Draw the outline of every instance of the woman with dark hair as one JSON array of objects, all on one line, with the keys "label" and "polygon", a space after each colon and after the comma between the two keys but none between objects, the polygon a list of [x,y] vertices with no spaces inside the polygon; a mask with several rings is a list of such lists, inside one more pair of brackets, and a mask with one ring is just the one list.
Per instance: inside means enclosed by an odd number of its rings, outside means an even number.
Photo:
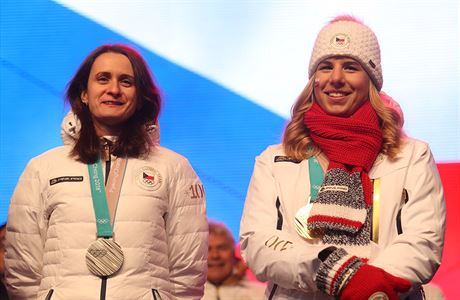
[{"label": "woman with dark hair", "polygon": [[433,157],[427,144],[405,136],[402,130],[403,117],[398,105],[381,90],[383,82],[379,45],[376,36],[368,26],[350,16],[339,16],[320,31],[315,42],[309,66],[309,82],[292,108],[292,117],[285,130],[282,145],[269,146],[257,159],[246,199],[241,225],[241,249],[243,257],[258,279],[269,283],[265,296],[269,299],[339,299],[343,300],[421,298],[421,285],[430,281],[440,264],[444,240],[445,220],[445,205],[441,183]]},{"label": "woman with dark hair", "polygon": [[5,285],[4,284],[4,251],[5,253],[4,244],[4,239],[6,231],[6,223],[4,223],[0,225],[0,299],[4,300],[8,300],[8,297]]},{"label": "woman with dark hair", "polygon": [[138,52],[125,45],[104,45],[95,49],[84,61],[68,85],[67,99],[73,109],[62,122],[62,137],[65,145],[48,151],[30,161],[20,178],[10,203],[6,251],[6,281],[9,294],[16,299],[201,299],[206,278],[207,228],[204,192],[201,182],[185,158],[159,145],[157,123],[161,105],[160,95],[144,60]]}]

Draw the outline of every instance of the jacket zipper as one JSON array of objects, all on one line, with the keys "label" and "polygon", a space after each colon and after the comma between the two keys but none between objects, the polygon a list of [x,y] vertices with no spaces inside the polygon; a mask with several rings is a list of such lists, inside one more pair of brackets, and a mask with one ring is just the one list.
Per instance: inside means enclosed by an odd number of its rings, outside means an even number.
[{"label": "jacket zipper", "polygon": [[[396,221],[397,232],[398,234],[399,235],[403,233],[402,226],[401,214],[402,212],[402,207],[401,207],[398,212],[397,214]],[[405,205],[408,201],[408,193],[406,189],[404,187],[401,198],[401,202],[402,206]]]},{"label": "jacket zipper", "polygon": [[106,158],[106,162],[105,179],[105,184],[107,184],[107,181],[110,173],[111,165],[111,147],[109,142],[107,140],[107,142],[104,146],[104,150]]},{"label": "jacket zipper", "polygon": [[52,295],[54,291],[54,289],[50,289],[45,299],[46,300],[50,300]]},{"label": "jacket zipper", "polygon": [[107,277],[105,276],[103,277],[101,277],[101,287],[100,296],[100,300],[105,300],[106,298],[107,281]]},{"label": "jacket zipper", "polygon": [[[279,198],[278,196],[276,201],[277,217],[277,224],[276,228],[277,230],[281,230],[283,226],[283,216],[280,210],[281,203],[280,202]],[[268,300],[272,300],[275,294],[278,287],[278,284],[274,284],[269,296]]]},{"label": "jacket zipper", "polygon": [[153,299],[156,300],[162,300],[162,298],[160,294],[157,289],[152,289]]},{"label": "jacket zipper", "polygon": [[[105,146],[104,144],[104,149],[106,157],[106,161],[105,178],[105,184],[107,184],[107,181],[110,173],[111,163],[111,153],[110,144],[107,140]],[[100,296],[100,300],[104,300],[106,299],[107,281],[107,277],[105,277],[107,276],[101,277],[101,285]]]}]

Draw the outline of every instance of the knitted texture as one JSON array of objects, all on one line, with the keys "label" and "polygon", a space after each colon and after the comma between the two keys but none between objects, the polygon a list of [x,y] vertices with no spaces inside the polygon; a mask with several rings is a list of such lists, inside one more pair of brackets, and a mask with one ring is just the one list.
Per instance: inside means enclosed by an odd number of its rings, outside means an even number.
[{"label": "knitted texture", "polygon": [[316,70],[319,63],[325,59],[335,56],[345,56],[350,57],[356,60],[361,64],[368,74],[376,87],[380,91],[383,84],[383,80],[379,44],[376,36],[370,28],[356,21],[350,20],[339,20],[328,24],[320,31],[316,39],[311,56],[309,67],[309,77],[311,78]]},{"label": "knitted texture", "polygon": [[399,299],[398,292],[405,292],[409,290],[411,286],[410,282],[404,279],[392,275],[379,268],[369,265],[363,260],[355,256],[349,255],[344,249],[340,248],[332,252],[320,265],[316,278],[316,282],[318,289],[332,296],[341,300],[367,300],[373,295],[379,294],[381,295],[385,294],[391,300],[395,300]]},{"label": "knitted texture", "polygon": [[[307,227],[310,232],[322,232],[321,239],[326,244],[345,246],[365,246],[369,244],[371,231],[370,218],[371,207],[367,206],[365,201],[359,172],[354,172],[349,174],[347,170],[337,168],[333,168],[328,171],[307,220]],[[347,191],[340,191],[342,189]]]},{"label": "knitted texture", "polygon": [[382,134],[378,124],[378,118],[369,101],[366,101],[350,118],[344,118],[327,115],[316,102],[305,114],[304,123],[310,131],[310,137],[328,157],[330,161],[323,183],[320,188],[307,220],[307,229],[312,232],[321,232],[323,243],[344,246],[367,246],[370,242],[370,216],[372,200],[372,190],[370,180],[367,174],[380,151],[382,140]]},{"label": "knitted texture", "polygon": [[379,126],[378,116],[369,101],[365,101],[352,116],[346,118],[330,115],[324,112],[319,105],[315,102],[309,110],[304,114],[304,123],[309,130],[311,139],[315,142],[331,161],[337,162],[343,165],[361,167],[367,172],[370,170],[381,148],[383,138],[381,130]]},{"label": "knitted texture", "polygon": [[318,289],[328,294],[329,295],[337,297],[340,293],[342,287],[346,285],[351,278],[363,263],[363,261],[357,257],[350,255],[342,248],[339,248],[331,253],[324,262],[322,262],[316,276],[316,282]]}]

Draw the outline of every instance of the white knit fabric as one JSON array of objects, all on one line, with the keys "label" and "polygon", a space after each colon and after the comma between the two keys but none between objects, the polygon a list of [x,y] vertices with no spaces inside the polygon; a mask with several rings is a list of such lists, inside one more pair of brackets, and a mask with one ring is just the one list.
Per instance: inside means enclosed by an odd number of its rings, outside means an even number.
[{"label": "white knit fabric", "polygon": [[309,67],[309,77],[311,78],[320,62],[326,58],[339,55],[343,56],[347,56],[357,60],[364,68],[379,91],[381,90],[383,83],[379,43],[373,31],[365,25],[354,21],[344,20],[339,20],[325,26],[319,33],[315,42],[311,56]]}]

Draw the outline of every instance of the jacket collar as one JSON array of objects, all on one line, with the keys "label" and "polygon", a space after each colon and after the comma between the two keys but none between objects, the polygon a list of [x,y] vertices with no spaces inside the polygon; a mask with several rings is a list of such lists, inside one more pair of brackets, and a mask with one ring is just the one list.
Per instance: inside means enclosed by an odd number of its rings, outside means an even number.
[{"label": "jacket collar", "polygon": [[407,143],[403,141],[401,147],[401,151],[396,157],[396,158],[392,160],[387,156],[381,153],[377,157],[372,168],[369,173],[369,176],[371,179],[380,178],[390,174],[400,169],[405,168],[408,166],[411,158],[410,155],[403,155],[408,150]]}]

